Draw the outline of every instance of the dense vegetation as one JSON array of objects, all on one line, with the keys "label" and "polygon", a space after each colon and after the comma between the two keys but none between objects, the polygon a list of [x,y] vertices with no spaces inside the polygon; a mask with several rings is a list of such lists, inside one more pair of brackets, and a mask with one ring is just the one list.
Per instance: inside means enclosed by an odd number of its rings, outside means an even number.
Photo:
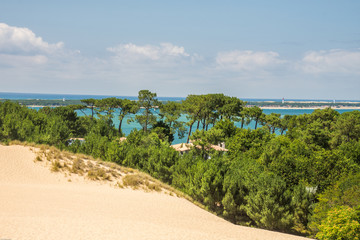
[{"label": "dense vegetation", "polygon": [[[88,154],[104,160],[139,169],[179,189],[203,204],[211,211],[235,223],[254,226],[272,230],[315,236],[319,239],[359,239],[360,223],[360,112],[356,111],[340,114],[332,109],[316,110],[311,114],[281,117],[277,114],[264,115],[259,107],[245,107],[245,103],[238,99],[221,94],[189,95],[182,103],[170,102],[162,104],[157,101],[156,94],[146,90],[141,90],[137,102],[124,99],[110,98],[101,100],[87,99],[82,100],[82,104],[53,108],[46,107],[36,111],[8,101],[0,103],[0,141],[17,140],[54,145],[62,149]],[[187,154],[181,155],[169,146],[174,134],[186,135],[197,145]],[[138,113],[132,121],[138,121],[144,130],[134,129],[125,141],[121,141],[121,123],[125,116],[132,113]],[[218,152],[208,146],[224,142],[229,152]],[[75,111],[90,108],[91,115],[79,117]],[[85,142],[76,141],[69,145],[69,137],[85,137]],[[120,120],[120,126],[115,127],[112,121],[115,113]],[[186,123],[179,121],[181,114],[186,114],[189,119]],[[256,126],[254,130],[244,128],[253,120]],[[156,115],[153,109],[154,105],[160,107],[160,116]],[[233,122],[241,122],[241,128],[236,127]]]},{"label": "dense vegetation", "polygon": [[10,101],[18,103],[22,105],[31,106],[66,106],[70,105],[79,104],[81,103],[80,100],[65,100],[65,101],[61,99],[57,100],[50,99],[44,100],[46,99],[21,99],[9,100],[3,99],[0,101]]},{"label": "dense vegetation", "polygon": [[[248,101],[246,106],[253,107],[251,106],[266,107],[271,107],[300,108],[308,108],[329,107],[333,108],[348,107],[360,107],[360,102],[326,102],[296,101],[285,101],[284,103],[280,102],[272,101]],[[31,106],[67,106],[72,105],[81,104],[81,100],[69,99],[65,100],[59,99],[58,100],[52,99],[13,99],[9,101],[18,103],[22,105]],[[0,101],[7,101],[7,99],[0,99]],[[168,101],[160,101],[165,103]]]},{"label": "dense vegetation", "polygon": [[347,107],[360,107],[360,103],[358,102],[334,102],[336,103],[330,102],[324,102],[318,101],[320,102],[302,101],[289,101],[291,102],[285,101],[284,103],[280,102],[275,102],[271,101],[265,102],[264,101],[260,102],[254,102],[248,102],[249,106],[271,107],[280,107],[299,108],[330,107],[334,108]]}]

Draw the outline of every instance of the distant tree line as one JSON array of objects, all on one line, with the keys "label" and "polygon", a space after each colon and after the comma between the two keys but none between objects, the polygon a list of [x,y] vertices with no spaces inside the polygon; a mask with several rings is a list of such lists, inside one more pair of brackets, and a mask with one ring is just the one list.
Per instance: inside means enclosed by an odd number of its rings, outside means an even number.
[{"label": "distant tree line", "polygon": [[320,102],[322,101],[316,102],[307,102],[301,101],[287,102],[285,101],[284,103],[280,102],[268,101],[250,101],[252,102],[248,102],[249,106],[270,107],[278,107],[299,108],[306,108],[327,107],[337,108],[342,107],[360,107],[360,103],[358,102]]},{"label": "distant tree line", "polygon": [[[360,111],[340,113],[330,108],[296,116],[265,115],[259,107],[246,107],[246,103],[238,99],[220,94],[190,95],[182,102],[159,103],[155,94],[147,90],[140,90],[138,101],[110,98],[100,100],[84,99],[81,104],[54,108],[44,107],[37,111],[9,101],[0,103],[0,141],[5,142],[16,140],[55,145],[59,148],[90,155],[104,160],[139,169],[177,188],[203,204],[211,211],[237,224],[254,226],[266,229],[311,236],[321,239],[359,239],[360,228]],[[169,146],[175,133],[185,136],[197,146],[192,148],[188,154],[181,155]],[[142,126],[142,130],[132,130],[125,141],[120,141],[122,121],[131,114],[130,121],[136,121]],[[229,152],[219,152],[207,146],[224,142]],[[69,145],[67,140],[71,137],[85,137],[85,142],[76,141]],[[114,113],[120,119],[119,126],[115,127],[113,121]],[[255,121],[255,129],[244,128],[251,121]],[[183,113],[187,116],[188,122],[178,121]],[[82,110],[88,115],[79,117],[76,112]],[[159,108],[159,115],[155,114],[154,108]],[[241,122],[240,127],[235,127],[235,122]]]},{"label": "distant tree line", "polygon": [[[300,108],[307,108],[330,107],[334,108],[345,107],[360,107],[360,103],[358,102],[314,102],[292,101],[294,102],[285,101],[284,103],[280,102],[272,101],[247,101],[246,107],[251,107],[255,106],[262,107],[277,107]],[[0,101],[10,101],[18,103],[22,105],[29,106],[66,106],[73,105],[82,104],[82,101],[77,99],[14,99],[10,100],[4,99],[0,99]],[[157,101],[163,103],[169,102],[168,101]]]},{"label": "distant tree line", "polygon": [[21,105],[30,106],[67,106],[76,104],[80,104],[82,102],[79,100],[75,100],[71,99],[69,100],[57,99],[14,99],[10,100],[2,99],[0,101],[4,102],[5,101],[9,101],[13,102],[18,103]]}]

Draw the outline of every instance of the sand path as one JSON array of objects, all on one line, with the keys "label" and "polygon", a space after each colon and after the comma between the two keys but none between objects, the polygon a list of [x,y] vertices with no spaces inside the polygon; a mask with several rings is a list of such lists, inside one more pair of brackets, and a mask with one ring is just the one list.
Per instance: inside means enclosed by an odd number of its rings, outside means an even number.
[{"label": "sand path", "polygon": [[295,236],[234,225],[203,210],[184,199],[155,192],[149,193],[127,189],[121,189],[97,182],[87,181],[81,178],[73,178],[72,182],[68,182],[69,177],[65,177],[63,173],[53,173],[43,164],[33,162],[36,156],[28,147],[18,146],[0,146],[0,239],[55,239],[103,239],[150,239],[197,239],[211,240],[240,239],[249,240],[262,239],[275,240],[307,239]]}]

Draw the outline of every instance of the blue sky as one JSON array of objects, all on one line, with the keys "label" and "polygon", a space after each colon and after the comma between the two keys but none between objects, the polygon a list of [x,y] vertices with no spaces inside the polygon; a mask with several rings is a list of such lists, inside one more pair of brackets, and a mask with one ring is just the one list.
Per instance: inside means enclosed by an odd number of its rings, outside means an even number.
[{"label": "blue sky", "polygon": [[185,96],[195,94],[221,92],[228,95],[246,98],[263,98],[360,99],[360,21],[360,1],[305,0],[299,1],[272,0],[234,1],[230,0],[214,1],[93,1],[0,0],[0,92],[23,92],[116,95],[136,95],[140,89],[148,89],[155,92],[160,96]]}]

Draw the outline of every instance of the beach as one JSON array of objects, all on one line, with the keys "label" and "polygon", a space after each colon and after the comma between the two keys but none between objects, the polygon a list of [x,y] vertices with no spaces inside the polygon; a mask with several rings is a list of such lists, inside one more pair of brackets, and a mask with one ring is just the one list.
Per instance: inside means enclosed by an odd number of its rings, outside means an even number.
[{"label": "beach", "polygon": [[298,240],[306,238],[275,232],[235,225],[220,218],[196,206],[186,199],[159,192],[147,192],[128,188],[120,189],[105,181],[92,181],[77,175],[67,175],[62,172],[52,173],[45,161],[33,161],[36,157],[35,151],[29,147],[19,146],[0,146],[0,239],[97,239],[223,239],[273,239],[279,240],[283,239]]},{"label": "beach", "polygon": [[[276,106],[262,106],[259,108],[263,109],[267,109],[272,110],[270,109],[277,110],[307,110],[324,109],[329,108],[329,106],[323,106],[305,107],[300,107]],[[343,106],[339,107],[331,107],[332,109],[337,110],[359,110],[360,108],[360,107],[352,106]]]}]

